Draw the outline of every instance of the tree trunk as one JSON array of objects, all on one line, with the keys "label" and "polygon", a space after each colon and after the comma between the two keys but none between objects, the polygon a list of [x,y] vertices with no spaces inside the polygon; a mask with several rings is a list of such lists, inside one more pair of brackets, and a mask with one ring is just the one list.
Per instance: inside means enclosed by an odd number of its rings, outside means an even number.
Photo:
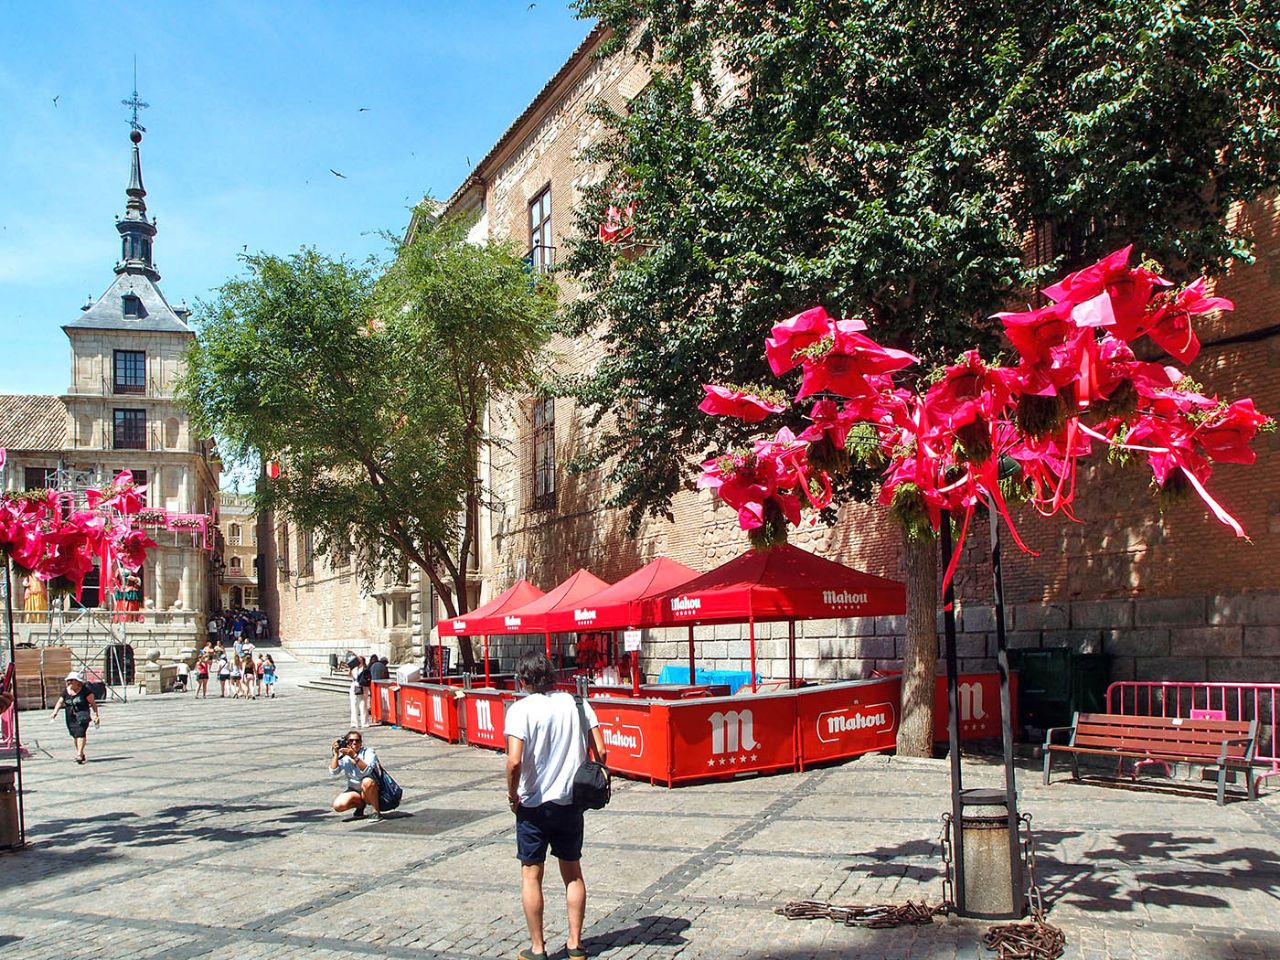
[{"label": "tree trunk", "polygon": [[907,623],[904,654],[901,702],[901,719],[897,740],[897,753],[907,756],[930,757],[933,751],[933,710],[936,668],[939,652],[937,629],[938,598],[937,587],[938,567],[936,538],[905,536],[907,607]]}]

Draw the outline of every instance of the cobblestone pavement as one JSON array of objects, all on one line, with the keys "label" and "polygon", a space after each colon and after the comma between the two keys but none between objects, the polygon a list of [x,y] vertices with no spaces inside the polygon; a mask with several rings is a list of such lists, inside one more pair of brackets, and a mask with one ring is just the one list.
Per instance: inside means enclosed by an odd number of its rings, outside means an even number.
[{"label": "cobblestone pavement", "polygon": [[[405,958],[420,960],[513,959],[527,937],[519,906],[512,820],[505,808],[501,756],[389,728],[368,731],[368,739],[406,789],[403,808],[381,824],[344,820],[326,810],[335,789],[326,776],[327,742],[346,728],[345,698],[287,687],[275,701],[193,700],[189,694],[147,698],[104,706],[102,729],[91,732],[89,764],[76,767],[63,727],[24,713],[26,740],[36,754],[26,766],[30,850],[0,857],[0,959],[31,958]],[[940,899],[939,817],[950,801],[946,765],[876,757],[822,770],[671,790],[620,781],[610,808],[589,814],[584,866],[589,886],[587,944],[593,955],[611,958],[980,958],[983,923],[954,921],[883,931],[844,928],[824,921],[787,921],[772,910],[789,898],[814,898],[844,903]],[[1280,958],[1280,794],[1218,808],[1210,797],[1064,782],[1045,789],[1030,769],[1023,774],[1024,808],[1033,813],[1041,853],[1039,872],[1052,920],[1068,933],[1067,957],[1077,960]],[[548,877],[548,942],[563,958],[565,929],[559,885]],[[995,785],[999,768],[976,761],[967,770],[972,785]]]}]

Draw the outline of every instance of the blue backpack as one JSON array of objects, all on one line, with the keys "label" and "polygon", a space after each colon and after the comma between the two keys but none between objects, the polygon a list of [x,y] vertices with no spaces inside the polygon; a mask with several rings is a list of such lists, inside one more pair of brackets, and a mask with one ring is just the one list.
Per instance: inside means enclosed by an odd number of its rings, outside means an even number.
[{"label": "blue backpack", "polygon": [[400,804],[403,794],[403,790],[394,778],[379,763],[378,767],[379,789],[379,811],[383,812],[397,808]]}]

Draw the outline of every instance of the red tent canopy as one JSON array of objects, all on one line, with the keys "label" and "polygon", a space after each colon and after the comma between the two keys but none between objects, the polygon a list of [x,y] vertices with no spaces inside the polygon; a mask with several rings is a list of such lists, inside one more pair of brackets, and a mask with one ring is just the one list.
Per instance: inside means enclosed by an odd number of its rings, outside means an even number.
[{"label": "red tent canopy", "polygon": [[699,576],[698,572],[678,562],[665,557],[659,557],[615,584],[566,607],[547,614],[546,629],[550,632],[566,632],[584,630],[610,630],[649,625],[643,622],[643,601],[667,592]]},{"label": "red tent canopy", "polygon": [[501,612],[495,611],[477,621],[469,621],[468,626],[476,632],[484,634],[513,634],[550,632],[546,626],[547,614],[562,609],[572,610],[573,604],[611,585],[583,569],[579,569],[576,573],[544,595],[520,606],[513,606]]},{"label": "red tent canopy", "polygon": [[750,551],[673,590],[645,601],[645,615],[649,625],[664,626],[855,617],[903,614],[907,608],[904,584],[867,574],[788,544],[763,551]]},{"label": "red tent canopy", "polygon": [[524,605],[543,596],[543,591],[523,578],[493,599],[462,616],[439,621],[437,628],[439,636],[465,636],[484,633],[476,625],[487,617],[500,617],[505,612]]}]

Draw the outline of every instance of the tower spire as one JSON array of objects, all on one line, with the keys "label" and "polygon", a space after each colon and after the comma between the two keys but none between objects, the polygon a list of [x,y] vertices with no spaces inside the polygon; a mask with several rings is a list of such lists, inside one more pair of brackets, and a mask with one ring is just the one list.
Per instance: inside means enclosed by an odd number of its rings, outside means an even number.
[{"label": "tower spire", "polygon": [[115,268],[116,273],[141,273],[156,281],[160,278],[152,260],[152,242],[156,232],[155,220],[148,220],[145,199],[146,193],[141,172],[140,145],[145,129],[138,121],[138,111],[150,105],[140,100],[136,87],[136,60],[135,56],[134,75],[134,89],[131,97],[121,102],[132,111],[130,120],[132,149],[130,177],[126,192],[127,198],[125,215],[117,220],[116,227],[122,239],[122,258]]}]

